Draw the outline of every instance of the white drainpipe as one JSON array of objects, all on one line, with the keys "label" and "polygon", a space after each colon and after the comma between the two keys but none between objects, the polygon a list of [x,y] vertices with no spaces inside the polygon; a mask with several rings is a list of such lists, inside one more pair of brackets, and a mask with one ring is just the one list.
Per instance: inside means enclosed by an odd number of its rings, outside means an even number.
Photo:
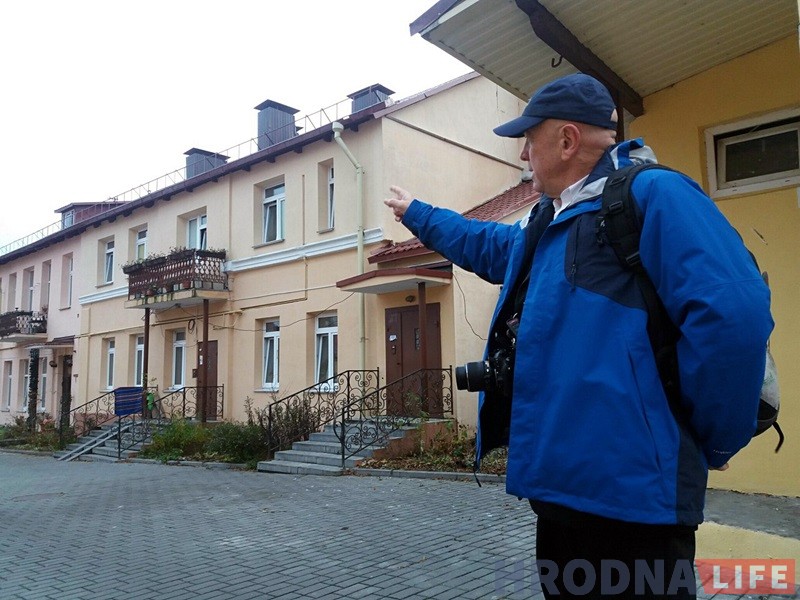
[{"label": "white drainpipe", "polygon": [[[333,122],[332,127],[335,142],[339,145],[356,170],[356,183],[357,191],[356,214],[357,238],[357,266],[358,274],[364,274],[364,239],[363,204],[364,200],[363,185],[363,168],[349,149],[341,137],[344,126],[339,122]],[[365,294],[360,292],[359,307],[359,322],[358,320],[360,358],[359,369],[363,371],[366,363],[365,342]]]}]

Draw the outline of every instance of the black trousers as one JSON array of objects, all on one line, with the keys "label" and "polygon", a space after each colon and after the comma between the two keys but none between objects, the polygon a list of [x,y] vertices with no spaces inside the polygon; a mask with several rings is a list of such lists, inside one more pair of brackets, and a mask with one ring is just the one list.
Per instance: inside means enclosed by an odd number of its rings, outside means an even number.
[{"label": "black trousers", "polygon": [[696,598],[694,566],[695,546],[695,527],[635,524],[575,512],[583,517],[565,519],[563,513],[556,516],[539,514],[537,518],[536,561],[540,584],[546,599],[596,598],[692,600]]}]

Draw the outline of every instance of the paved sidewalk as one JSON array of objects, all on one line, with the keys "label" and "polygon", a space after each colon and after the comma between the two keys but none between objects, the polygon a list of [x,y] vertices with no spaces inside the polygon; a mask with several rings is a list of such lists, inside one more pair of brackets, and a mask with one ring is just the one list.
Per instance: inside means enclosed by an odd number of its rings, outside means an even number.
[{"label": "paved sidewalk", "polygon": [[473,482],[348,476],[342,477],[297,476],[131,463],[56,462],[53,458],[0,452],[0,600],[150,600],[300,599],[311,598],[402,600],[408,598],[462,599],[542,598],[533,570],[534,519],[528,503],[506,495],[502,485],[485,483],[481,488]]}]

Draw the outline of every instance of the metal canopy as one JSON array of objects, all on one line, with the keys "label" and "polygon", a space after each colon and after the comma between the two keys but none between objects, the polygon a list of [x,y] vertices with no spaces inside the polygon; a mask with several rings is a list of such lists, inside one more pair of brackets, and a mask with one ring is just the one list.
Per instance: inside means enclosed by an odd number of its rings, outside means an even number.
[{"label": "metal canopy", "polygon": [[411,30],[455,57],[520,98],[528,99],[530,93],[549,80],[580,70],[596,75],[618,92],[618,102],[633,115],[641,114],[641,98],[737,57],[796,33],[798,18],[797,0],[557,0],[442,0],[411,24]]}]

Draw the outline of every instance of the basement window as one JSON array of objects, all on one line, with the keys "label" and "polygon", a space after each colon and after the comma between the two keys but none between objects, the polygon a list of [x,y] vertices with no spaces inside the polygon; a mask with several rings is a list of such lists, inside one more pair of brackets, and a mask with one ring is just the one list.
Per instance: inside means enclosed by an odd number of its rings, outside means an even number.
[{"label": "basement window", "polygon": [[711,196],[717,198],[796,185],[800,182],[800,110],[780,112],[707,130],[706,139]]}]

